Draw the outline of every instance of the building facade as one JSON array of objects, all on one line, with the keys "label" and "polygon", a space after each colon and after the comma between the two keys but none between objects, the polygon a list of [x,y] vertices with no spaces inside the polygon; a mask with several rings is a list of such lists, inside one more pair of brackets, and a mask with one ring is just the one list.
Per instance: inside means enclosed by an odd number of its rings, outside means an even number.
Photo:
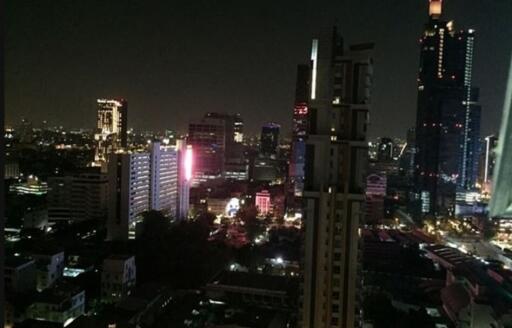
[{"label": "building facade", "polygon": [[358,289],[360,284],[359,243],[359,226],[364,214],[364,199],[368,146],[366,135],[372,78],[372,60],[373,44],[352,45],[345,51],[342,39],[335,30],[331,33],[327,34],[313,40],[311,58],[311,77],[309,120],[309,129],[306,152],[304,199],[305,241],[304,258],[302,268],[303,279],[300,326],[305,328],[338,327],[356,327],[360,321],[360,305]]},{"label": "building facade", "polygon": [[430,0],[429,21],[420,40],[420,65],[418,77],[418,89],[416,134],[415,183],[418,189],[417,194],[421,201],[422,213],[431,215],[453,213],[455,193],[457,189],[470,190],[475,187],[478,170],[480,117],[479,92],[472,84],[472,67],[475,32],[471,29],[456,32],[453,21],[445,21],[441,20],[442,0]]},{"label": "building facade", "polygon": [[127,101],[123,99],[97,99],[97,120],[95,138],[96,142],[95,163],[98,167],[106,164],[109,154],[126,147],[127,147]]},{"label": "building facade", "polygon": [[150,210],[156,210],[170,218],[175,218],[178,214],[179,197],[178,166],[178,152],[174,146],[165,146],[157,142],[151,142],[147,152],[131,153],[119,153],[111,154],[108,171],[109,193],[107,228],[107,240],[130,239],[136,238],[137,224],[141,222],[143,213]]},{"label": "building facade", "polygon": [[96,172],[93,171],[89,172],[85,172],[59,177],[52,177],[48,178],[48,186],[49,190],[47,195],[49,220],[55,221],[60,220],[80,221],[91,220],[106,220],[107,215],[108,195],[108,180],[107,175],[98,171]]}]

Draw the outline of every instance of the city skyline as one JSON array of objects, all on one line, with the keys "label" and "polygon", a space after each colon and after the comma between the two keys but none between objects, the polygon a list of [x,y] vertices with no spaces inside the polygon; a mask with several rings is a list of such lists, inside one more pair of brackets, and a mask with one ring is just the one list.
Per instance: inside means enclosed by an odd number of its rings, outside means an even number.
[{"label": "city skyline", "polygon": [[[162,4],[139,14],[137,4],[116,8],[116,3],[70,6],[55,2],[37,9],[40,15],[31,14],[34,5],[12,3],[6,8],[12,12],[7,21],[6,122],[11,125],[23,116],[35,121],[46,119],[54,124],[72,127],[94,127],[93,115],[96,98],[126,97],[130,104],[129,127],[140,129],[158,129],[171,128],[185,131],[188,123],[204,111],[242,113],[249,134],[257,134],[259,127],[268,120],[282,124],[285,137],[291,134],[289,111],[293,106],[296,65],[307,59],[307,44],[317,26],[333,24],[336,19],[341,31],[349,37],[348,43],[370,40],[376,43],[375,58],[376,64],[374,93],[375,105],[370,120],[370,135],[404,136],[407,128],[414,126],[415,116],[418,41],[426,15],[427,1],[387,4],[368,0],[336,5],[325,3],[314,11],[312,3],[292,11],[288,3],[273,4],[270,8],[250,4],[246,9],[226,4],[210,5],[204,11],[199,3],[176,6]],[[482,135],[495,133],[502,106],[510,44],[505,41],[512,37],[512,28],[506,24],[512,3],[503,1],[465,5],[460,0],[444,1],[444,15],[454,19],[456,27],[474,28],[478,35],[474,63],[474,84],[480,87],[482,111]],[[483,13],[493,14],[493,24],[489,24]],[[106,15],[115,8],[118,15]],[[384,24],[387,29],[376,29]],[[155,113],[149,117],[145,113]]]}]

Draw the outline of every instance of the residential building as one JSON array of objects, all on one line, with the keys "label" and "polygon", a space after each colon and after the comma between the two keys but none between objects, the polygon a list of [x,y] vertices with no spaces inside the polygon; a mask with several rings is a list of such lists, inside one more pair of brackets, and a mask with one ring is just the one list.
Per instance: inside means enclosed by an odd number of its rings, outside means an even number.
[{"label": "residential building", "polygon": [[364,215],[364,205],[368,144],[366,137],[371,91],[373,64],[372,56],[373,44],[356,44],[345,50],[343,40],[336,29],[313,39],[311,57],[311,81],[309,111],[309,129],[306,150],[304,205],[305,241],[304,246],[303,275],[300,326],[304,328],[340,327],[357,327],[361,321],[360,293],[358,289],[361,283],[359,257],[359,227]]}]

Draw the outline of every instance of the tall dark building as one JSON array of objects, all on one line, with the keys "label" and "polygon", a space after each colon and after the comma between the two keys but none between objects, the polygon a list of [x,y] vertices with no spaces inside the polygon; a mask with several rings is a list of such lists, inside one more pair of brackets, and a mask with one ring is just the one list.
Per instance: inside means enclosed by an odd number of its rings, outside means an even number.
[{"label": "tall dark building", "polygon": [[295,99],[293,113],[291,156],[289,168],[289,176],[292,198],[299,197],[303,194],[304,170],[306,145],[306,141],[308,125],[308,105],[309,89],[311,70],[309,65],[298,65],[297,74]]},{"label": "tall dark building", "polygon": [[260,151],[262,155],[267,156],[274,156],[277,154],[277,150],[279,143],[280,125],[273,123],[268,123],[263,125],[261,130],[260,145]]},{"label": "tall dark building", "polygon": [[473,30],[461,31],[455,30],[453,21],[444,21],[440,19],[442,11],[442,0],[431,0],[429,10],[430,17],[420,41],[420,65],[418,77],[418,90],[416,136],[415,181],[418,196],[421,200],[421,213],[426,214],[439,214],[452,212],[456,189],[471,189],[475,185],[478,171],[480,110],[478,103],[479,94],[478,89],[472,86],[472,72],[473,48],[475,35]]},{"label": "tall dark building", "polygon": [[342,39],[335,30],[312,40],[311,75],[309,106],[309,127],[306,152],[304,199],[304,215],[305,231],[304,258],[302,267],[303,281],[300,327],[309,328],[356,327],[360,325],[360,305],[358,289],[360,285],[359,240],[358,228],[364,214],[365,185],[368,156],[368,145],[366,136],[372,79],[372,44],[352,45],[345,51]]}]

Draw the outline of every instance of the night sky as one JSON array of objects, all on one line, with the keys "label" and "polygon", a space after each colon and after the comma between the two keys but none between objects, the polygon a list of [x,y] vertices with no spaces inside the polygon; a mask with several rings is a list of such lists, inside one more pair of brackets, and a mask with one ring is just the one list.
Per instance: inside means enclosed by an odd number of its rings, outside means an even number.
[{"label": "night sky", "polygon": [[[45,119],[51,124],[93,128],[95,121],[95,99],[101,97],[123,97],[129,101],[129,126],[139,129],[178,129],[185,132],[188,121],[208,111],[240,112],[246,123],[248,132],[255,133],[264,121],[277,121],[289,132],[295,85],[296,65],[307,61],[311,36],[337,22],[347,43],[372,41],[376,43],[374,92],[370,131],[372,136],[403,136],[408,127],[414,125],[416,106],[416,75],[419,55],[418,40],[427,17],[427,0],[404,0],[272,1],[211,0],[199,1],[122,1],[16,0],[6,2],[6,122],[13,124],[23,116],[37,123]],[[454,19],[457,28],[475,28],[477,33],[474,67],[474,85],[481,87],[482,119],[482,134],[498,131],[509,61],[512,47],[512,0],[444,0],[444,18]]]}]

